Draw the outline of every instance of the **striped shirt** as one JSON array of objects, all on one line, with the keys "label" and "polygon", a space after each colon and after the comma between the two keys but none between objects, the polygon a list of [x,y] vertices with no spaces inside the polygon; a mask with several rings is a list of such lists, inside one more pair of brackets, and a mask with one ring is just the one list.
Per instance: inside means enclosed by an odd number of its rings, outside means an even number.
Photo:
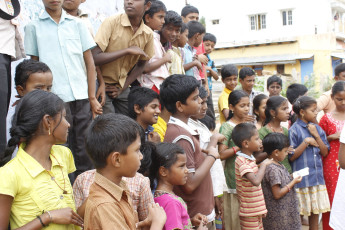
[{"label": "striped shirt", "polygon": [[237,191],[240,201],[240,207],[239,216],[252,217],[266,214],[267,212],[263,195],[261,184],[259,186],[255,186],[246,178],[243,176],[247,173],[258,173],[258,168],[254,159],[240,152],[236,154],[238,155],[235,161],[236,186]]}]

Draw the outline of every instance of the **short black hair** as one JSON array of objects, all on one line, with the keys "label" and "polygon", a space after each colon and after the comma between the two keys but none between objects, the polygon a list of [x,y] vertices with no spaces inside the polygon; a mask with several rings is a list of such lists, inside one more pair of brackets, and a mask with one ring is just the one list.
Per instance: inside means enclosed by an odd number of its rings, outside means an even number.
[{"label": "short black hair", "polygon": [[199,90],[199,96],[201,99],[209,97],[208,96],[208,94],[204,86],[200,85]]},{"label": "short black hair", "polygon": [[31,59],[26,59],[19,63],[16,68],[15,79],[14,78],[15,84],[16,86],[20,86],[25,87],[26,85],[26,83],[30,75],[36,73],[41,73],[52,72],[49,67],[45,63]]},{"label": "short black hair", "polygon": [[181,17],[177,12],[171,10],[167,11],[167,12],[165,16],[165,22],[163,26],[164,27],[170,24],[172,24],[174,26],[178,27],[182,27],[183,22]]},{"label": "short black hair", "polygon": [[188,14],[193,13],[198,13],[199,15],[199,12],[197,8],[193,6],[189,5],[188,5],[184,7],[181,12],[181,16],[186,17]]},{"label": "short black hair", "polygon": [[176,112],[176,102],[180,101],[181,103],[185,104],[187,99],[200,85],[200,83],[192,76],[175,74],[170,76],[164,80],[160,87],[160,97],[165,107],[170,113],[175,114]]},{"label": "short black hair", "polygon": [[289,140],[287,136],[281,133],[276,133],[275,132],[267,134],[263,140],[263,145],[264,151],[268,154],[266,155],[271,155],[273,151],[278,150],[280,151],[285,148],[289,147]]},{"label": "short black hair", "polygon": [[215,43],[216,44],[217,43],[217,39],[216,36],[210,33],[206,33],[203,38],[204,43],[206,41],[210,41]]},{"label": "short black hair", "polygon": [[224,65],[221,69],[221,74],[222,80],[226,79],[227,77],[234,76],[238,76],[238,69],[235,65],[231,64],[226,64],[228,65]]},{"label": "short black hair", "polygon": [[242,142],[246,140],[250,140],[255,134],[257,131],[256,127],[254,124],[250,123],[241,123],[237,125],[234,127],[231,137],[233,140],[236,146],[242,148]]},{"label": "short black hair", "polygon": [[252,68],[248,67],[244,67],[240,70],[239,74],[239,78],[243,80],[248,76],[252,76],[255,75],[255,71]]},{"label": "short black hair", "polygon": [[211,131],[215,130],[216,126],[215,119],[214,119],[210,116],[206,114],[204,118],[198,120],[201,122]]},{"label": "short black hair", "polygon": [[138,105],[141,110],[144,110],[145,107],[155,99],[159,100],[159,96],[156,92],[151,89],[143,87],[134,87],[130,92],[128,96],[128,112],[130,117],[136,120],[137,116],[137,115],[134,109],[134,105]]},{"label": "short black hair", "polygon": [[114,152],[118,152],[122,154],[127,154],[127,148],[139,137],[140,133],[140,128],[139,124],[132,119],[124,115],[111,113],[109,114],[101,115],[95,118],[95,119],[90,125],[87,131],[85,138],[86,146],[86,150],[92,161],[96,169],[104,168],[106,165],[107,159],[110,154]]},{"label": "short black hair", "polygon": [[152,3],[150,9],[145,12],[143,18],[143,19],[146,24],[145,17],[147,15],[149,15],[151,19],[153,17],[155,13],[162,11],[166,12],[167,10],[166,6],[165,5],[162,1],[156,0],[155,1],[151,1]]},{"label": "short black hair", "polygon": [[276,75],[274,75],[270,76],[267,80],[267,88],[268,90],[269,86],[275,82],[278,83],[282,88],[282,79]]},{"label": "short black hair", "polygon": [[342,64],[339,64],[335,67],[334,72],[335,72],[335,76],[339,76],[340,73],[345,71],[345,63],[340,63]]},{"label": "short black hair", "polygon": [[182,34],[187,28],[188,31],[188,27],[187,24],[182,22],[181,31]]},{"label": "short black hair", "polygon": [[189,30],[188,37],[188,38],[192,38],[195,34],[199,33],[200,34],[204,34],[205,32],[205,28],[200,22],[194,21],[189,21],[187,24]]},{"label": "short black hair", "polygon": [[294,103],[298,97],[302,96],[308,92],[308,88],[302,84],[296,83],[294,83],[289,86],[288,87],[286,92],[286,96],[290,104],[295,104]]},{"label": "short black hair", "polygon": [[143,156],[140,167],[138,171],[138,173],[140,173],[146,176],[149,174],[149,171],[152,164],[152,152],[155,151],[156,147],[154,143],[149,141],[143,142],[143,140],[140,149],[141,152]]}]

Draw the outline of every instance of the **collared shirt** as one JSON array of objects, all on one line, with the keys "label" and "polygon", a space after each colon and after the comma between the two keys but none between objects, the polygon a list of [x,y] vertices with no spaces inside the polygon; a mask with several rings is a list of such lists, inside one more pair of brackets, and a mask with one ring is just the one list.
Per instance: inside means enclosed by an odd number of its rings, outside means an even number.
[{"label": "collared shirt", "polygon": [[[4,166],[0,168],[0,194],[7,195],[13,197],[13,202],[11,208],[11,214],[10,219],[11,229],[16,229],[26,224],[35,219],[37,215],[41,215],[43,211],[60,209],[70,207],[75,211],[75,206],[73,198],[72,189],[68,176],[68,174],[75,171],[75,167],[73,157],[71,152],[67,147],[56,145],[52,146],[51,150],[50,159],[52,163],[51,170],[48,171],[30,155],[24,151],[25,145],[23,142],[19,148],[17,155],[9,162]],[[46,229],[63,230],[78,229],[80,228],[73,225],[61,225],[51,223]],[[63,194],[63,189],[68,193]],[[51,179],[53,175],[54,180]]]},{"label": "collared shirt", "polygon": [[[3,19],[0,16],[0,53],[2,54],[6,54],[14,58],[16,56],[15,47],[15,25],[13,25],[11,20],[7,20]],[[0,0],[0,9],[8,13],[7,7],[5,2],[4,0]]]},{"label": "collared shirt", "polygon": [[[140,221],[144,220],[148,215],[148,207],[150,203],[153,203],[153,198],[150,187],[150,182],[148,178],[139,173],[135,173],[137,174],[131,178],[123,177],[123,179],[126,183],[127,187],[129,188],[130,194],[132,200],[133,208],[138,212],[138,216]],[[96,170],[89,170],[79,175],[76,179],[73,185],[73,192],[77,209],[83,204],[89,195],[90,188],[93,183],[95,178]]]},{"label": "collared shirt", "polygon": [[331,97],[331,90],[328,91],[323,93],[317,100],[317,106],[319,111],[323,110],[324,112],[324,114],[331,112],[335,109],[335,105],[334,102]]},{"label": "collared shirt", "polygon": [[172,47],[172,48],[167,51],[171,56],[171,63],[167,63],[168,70],[170,75],[177,74],[185,74],[185,71],[183,65],[183,61],[182,57],[181,48],[180,48],[173,46]]},{"label": "collared shirt", "polygon": [[132,203],[126,183],[122,180],[119,185],[116,184],[107,179],[107,178],[96,172],[95,177],[95,181],[91,186],[89,196],[86,204],[84,220],[84,229],[89,230],[111,229],[132,230],[136,229],[135,223],[137,222],[136,216],[133,208]]},{"label": "collared shirt", "polygon": [[166,132],[167,127],[167,123],[159,116],[158,117],[157,123],[153,125],[154,131],[158,133],[160,137],[162,143],[164,141],[164,137]]},{"label": "collared shirt", "polygon": [[[298,188],[302,188],[314,186],[319,185],[325,185],[325,183],[323,175],[323,171],[322,158],[320,154],[320,148],[309,145],[304,151],[301,156],[291,163],[292,168],[293,172],[300,170],[306,167],[309,167],[309,175],[303,177],[301,182],[295,185],[297,189]],[[314,137],[310,133],[307,127],[306,123],[299,119],[293,124],[289,130],[289,136],[290,144],[295,150],[299,145],[303,143],[304,139],[308,137]],[[313,124],[315,125],[320,136],[322,140],[329,150],[329,144],[325,133],[319,125]],[[290,158],[293,154],[289,155]]]},{"label": "collared shirt", "polygon": [[[194,48],[187,43],[186,44],[184,48],[184,64],[187,64],[192,62],[195,55],[196,55],[196,51],[195,48]],[[185,72],[186,75],[193,76],[198,80],[201,80],[201,78],[197,67],[195,66],[186,71]]]},{"label": "collared shirt", "polygon": [[225,109],[229,109],[229,104],[228,99],[231,92],[231,90],[225,87],[222,92],[220,96],[219,97],[218,102],[218,106],[220,117],[220,122],[221,124],[225,122],[226,120],[226,119],[222,111]]},{"label": "collared shirt", "polygon": [[[257,91],[256,92],[253,88],[251,92],[249,95],[250,106],[249,111],[249,115],[254,115],[253,112],[253,101],[256,96],[262,93],[263,92]],[[236,90],[243,90],[245,93],[246,91],[244,91],[242,85],[240,83],[240,85],[236,87]]]},{"label": "collared shirt", "polygon": [[[213,69],[212,70],[218,73],[218,71],[213,60],[211,60],[210,56],[207,54],[206,56],[208,59],[209,60],[207,66],[209,66]],[[212,91],[212,78],[214,77],[210,76],[207,76],[208,82],[209,90]],[[209,72],[207,69],[206,74],[210,73]]]},{"label": "collared shirt", "polygon": [[85,99],[88,99],[88,88],[86,67],[83,55],[84,52],[94,47],[95,43],[92,38],[85,24],[79,19],[68,14],[63,10],[58,24],[53,20],[49,14],[45,11],[40,15],[39,19],[31,22],[25,27],[25,47],[27,55],[39,57],[39,60],[47,64],[53,72],[53,82],[52,91],[66,102]]},{"label": "collared shirt", "polygon": [[123,14],[112,16],[106,19],[101,25],[95,37],[95,40],[97,44],[103,52],[113,52],[128,48],[132,46],[137,46],[143,50],[148,56],[147,58],[143,56],[133,55],[126,55],[112,62],[102,65],[101,68],[102,73],[105,83],[113,84],[114,83],[122,87],[126,80],[128,74],[138,61],[139,60],[148,60],[152,58],[154,54],[154,50],[153,31],[142,22],[135,34],[128,18],[127,14],[123,13]]}]

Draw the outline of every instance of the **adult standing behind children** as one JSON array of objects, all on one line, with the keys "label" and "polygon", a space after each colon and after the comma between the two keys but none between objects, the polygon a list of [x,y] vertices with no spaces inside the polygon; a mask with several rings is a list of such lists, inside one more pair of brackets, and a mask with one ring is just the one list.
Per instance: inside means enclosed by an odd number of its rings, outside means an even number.
[{"label": "adult standing behind children", "polygon": [[119,113],[128,115],[128,99],[129,90],[128,86],[142,74],[147,61],[153,57],[154,53],[154,48],[153,33],[151,29],[145,25],[142,19],[145,12],[150,9],[151,4],[151,0],[124,0],[124,7],[125,13],[109,17],[101,25],[95,37],[97,47],[92,50],[96,65],[100,65],[101,70],[106,87],[106,102],[103,108],[105,113]]}]

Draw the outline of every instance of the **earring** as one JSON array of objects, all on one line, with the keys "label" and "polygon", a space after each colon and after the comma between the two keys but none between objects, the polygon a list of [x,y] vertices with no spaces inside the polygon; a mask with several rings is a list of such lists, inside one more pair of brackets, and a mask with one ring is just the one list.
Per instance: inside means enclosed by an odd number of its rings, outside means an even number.
[{"label": "earring", "polygon": [[49,126],[48,133],[50,135],[51,135],[50,128]]}]

